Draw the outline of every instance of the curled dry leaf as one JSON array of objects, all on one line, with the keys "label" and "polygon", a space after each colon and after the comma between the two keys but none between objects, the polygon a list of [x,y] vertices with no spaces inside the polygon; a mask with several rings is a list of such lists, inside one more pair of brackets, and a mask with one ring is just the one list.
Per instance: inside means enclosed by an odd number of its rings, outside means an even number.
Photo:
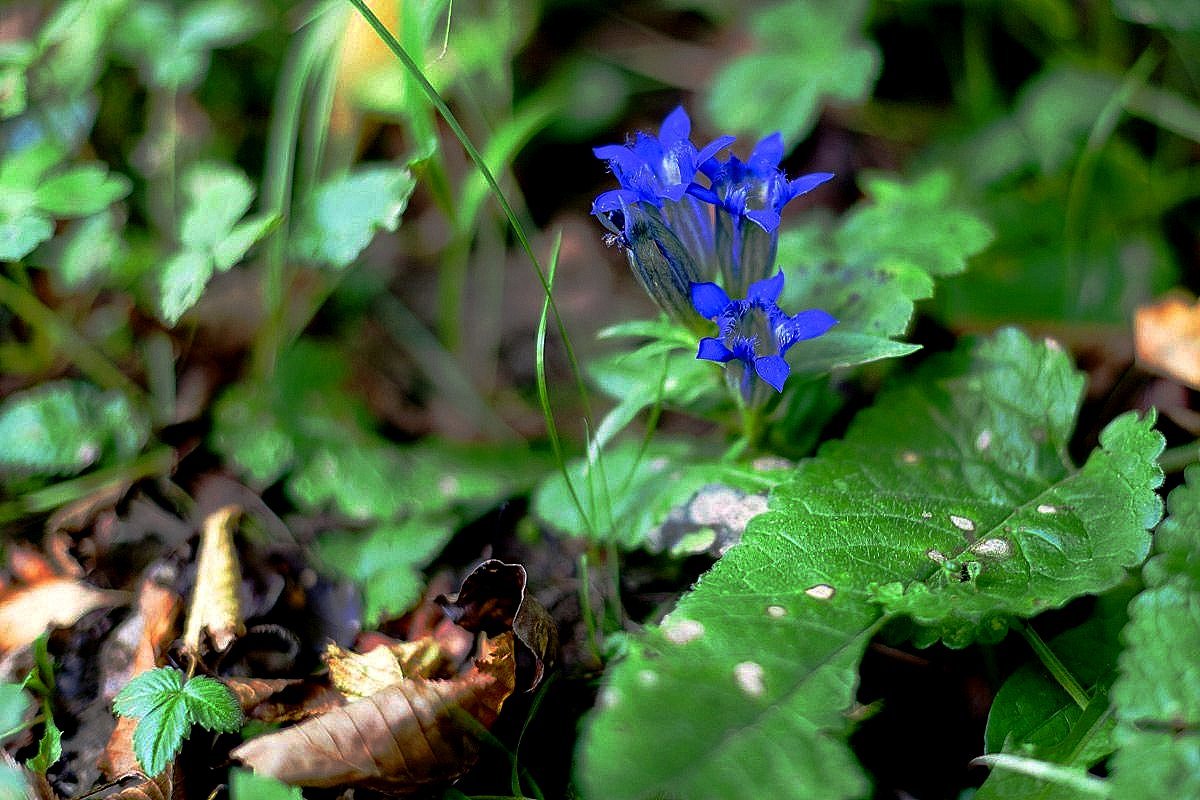
[{"label": "curled dry leaf", "polygon": [[272,723],[292,722],[314,716],[346,704],[346,697],[318,678],[302,679],[263,679],[230,677],[222,681],[233,693],[245,715],[260,721]]},{"label": "curled dry leaf", "polygon": [[84,615],[95,609],[119,605],[127,600],[127,593],[101,590],[75,578],[53,577],[32,585],[10,586],[0,597],[0,653],[5,653],[29,644],[48,629],[73,625]]},{"label": "curled dry leaf", "polygon": [[557,658],[558,644],[557,628],[544,607],[534,598],[526,593],[527,574],[523,566],[490,559],[481,564],[466,577],[458,594],[439,596],[436,600],[450,619],[465,629],[494,635],[511,629],[517,637],[518,686],[529,692],[541,683],[546,669],[553,666]]},{"label": "curled dry leaf", "polygon": [[1200,391],[1200,303],[1193,303],[1179,297],[1168,297],[1155,304],[1137,308],[1134,325],[1135,345],[1138,362],[1146,369],[1163,374]]},{"label": "curled dry leaf", "polygon": [[350,652],[330,642],[323,657],[330,671],[330,679],[336,689],[354,699],[367,696],[387,688],[407,678],[420,677],[425,678],[448,677],[448,663],[437,641],[430,636],[413,642],[399,642],[375,647],[363,653]]},{"label": "curled dry leaf", "polygon": [[136,779],[127,786],[116,793],[107,796],[105,800],[172,800],[174,787],[174,769],[167,769],[154,778],[141,777]]},{"label": "curled dry leaf", "polygon": [[471,727],[491,727],[515,686],[515,662],[511,632],[483,643],[482,653],[471,670],[452,680],[411,679],[279,732],[253,739],[236,748],[231,755],[256,771],[294,785],[318,787],[363,786],[400,794],[416,792],[429,785],[446,783],[463,774],[477,758],[478,744]]},{"label": "curled dry leaf", "polygon": [[207,631],[217,651],[225,651],[242,629],[239,595],[241,572],[232,536],[241,510],[235,506],[225,506],[209,514],[204,520],[197,559],[197,575],[184,632],[184,644],[195,653],[200,651],[203,631]]}]

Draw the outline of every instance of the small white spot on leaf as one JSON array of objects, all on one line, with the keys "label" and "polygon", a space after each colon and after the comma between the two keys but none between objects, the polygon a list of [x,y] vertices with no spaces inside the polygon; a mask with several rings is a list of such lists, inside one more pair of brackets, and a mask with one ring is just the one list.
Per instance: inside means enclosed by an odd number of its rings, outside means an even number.
[{"label": "small white spot on leaf", "polygon": [[777,605],[769,605],[766,610],[767,615],[777,619],[786,616],[787,611],[783,606]]},{"label": "small white spot on leaf", "polygon": [[947,560],[946,556],[936,549],[928,549],[925,555],[932,561],[940,565]]},{"label": "small white spot on leaf", "polygon": [[754,662],[743,662],[736,665],[734,669],[735,680],[742,691],[748,695],[755,697],[761,696],[765,691],[763,667],[759,664]]},{"label": "small white spot on leaf", "polygon": [[639,671],[637,678],[640,684],[645,687],[650,687],[654,686],[658,683],[659,677],[657,673],[651,670],[646,669]]},{"label": "small white spot on leaf", "polygon": [[978,556],[990,558],[1006,558],[1011,555],[1012,549],[1011,545],[1007,540],[999,538],[991,538],[980,541],[972,548]]},{"label": "small white spot on leaf", "polygon": [[604,687],[599,693],[597,699],[597,704],[603,709],[613,708],[617,704],[619,697],[618,692],[612,687]]},{"label": "small white spot on leaf", "polygon": [[917,464],[921,459],[917,453],[910,451],[905,451],[901,457],[903,462],[907,464]]},{"label": "small white spot on leaf", "polygon": [[931,512],[925,511],[921,513],[921,518],[924,519],[929,519],[933,516]]},{"label": "small white spot on leaf", "polygon": [[1057,513],[1058,509],[1056,506],[1049,504],[1041,504],[1037,506],[1037,512],[1044,514],[1052,514]]},{"label": "small white spot on leaf", "polygon": [[672,643],[682,645],[701,637],[705,631],[703,624],[692,620],[680,620],[672,622],[663,629],[664,635]]},{"label": "small white spot on leaf", "polygon": [[975,522],[966,517],[955,515],[950,515],[950,519],[953,525],[963,531],[971,532],[975,530]]},{"label": "small white spot on leaf", "polygon": [[457,491],[459,487],[459,481],[457,477],[452,475],[445,475],[439,481],[438,488],[443,497],[449,497],[454,495]]},{"label": "small white spot on leaf", "polygon": [[827,584],[817,584],[805,590],[805,594],[815,599],[822,600],[827,600],[833,597],[835,593],[835,588]]},{"label": "small white spot on leaf", "polygon": [[982,451],[987,449],[991,444],[993,435],[991,431],[987,429],[981,431],[975,442],[976,449]]},{"label": "small white spot on leaf", "polygon": [[1056,352],[1062,352],[1062,346],[1055,338],[1045,337],[1044,342],[1045,346],[1050,350]]}]

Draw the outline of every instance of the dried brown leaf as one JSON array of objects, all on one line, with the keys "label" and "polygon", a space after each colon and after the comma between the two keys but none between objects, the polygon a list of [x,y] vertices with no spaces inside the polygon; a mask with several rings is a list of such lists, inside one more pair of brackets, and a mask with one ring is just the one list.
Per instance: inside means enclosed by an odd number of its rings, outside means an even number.
[{"label": "dried brown leaf", "polygon": [[397,793],[411,793],[429,785],[446,783],[466,772],[477,758],[478,742],[471,728],[491,726],[514,689],[515,663],[512,634],[505,634],[484,643],[483,652],[472,670],[453,680],[410,679],[385,690],[282,731],[248,741],[234,750],[232,756],[261,774],[268,775],[293,785],[318,787],[361,786]]},{"label": "dried brown leaf", "polygon": [[556,662],[558,649],[557,628],[544,607],[534,598],[526,593],[527,574],[523,566],[490,559],[481,564],[466,577],[458,594],[438,596],[435,600],[443,609],[449,618],[465,629],[495,635],[506,630],[513,630],[518,641],[518,686],[529,692],[542,682],[545,671]]},{"label": "dried brown leaf", "polygon": [[259,721],[275,723],[296,721],[317,715],[346,704],[345,696],[320,679],[278,679],[226,678],[223,683],[233,692],[245,714]]},{"label": "dried brown leaf", "polygon": [[172,800],[174,785],[174,768],[170,767],[153,779],[142,776],[118,792],[107,796],[106,800]]},{"label": "dried brown leaf", "polygon": [[448,677],[448,663],[437,641],[430,636],[413,642],[398,642],[373,648],[363,653],[348,651],[332,643],[328,645],[323,657],[330,671],[330,680],[336,689],[354,699],[365,697],[385,689],[408,678],[419,677],[423,678]]},{"label": "dried brown leaf", "polygon": [[29,644],[48,629],[73,625],[85,614],[99,608],[119,605],[127,600],[127,593],[98,589],[77,579],[54,577],[29,586],[11,586],[0,598],[0,654]]},{"label": "dried brown leaf", "polygon": [[194,653],[200,652],[203,632],[207,631],[217,651],[225,651],[242,629],[239,593],[241,573],[232,535],[241,511],[237,506],[225,506],[209,514],[204,520],[197,559],[197,577],[184,631],[184,644]]},{"label": "dried brown leaf", "polygon": [[1200,303],[1192,303],[1180,297],[1168,297],[1155,304],[1138,308],[1135,315],[1134,330],[1137,359],[1142,366],[1149,370],[1163,374],[1195,389],[1200,389]]}]

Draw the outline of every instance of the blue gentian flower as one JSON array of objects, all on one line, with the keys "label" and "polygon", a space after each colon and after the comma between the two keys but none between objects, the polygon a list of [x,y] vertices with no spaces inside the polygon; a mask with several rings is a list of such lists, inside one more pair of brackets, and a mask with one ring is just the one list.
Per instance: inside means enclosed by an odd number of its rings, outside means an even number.
[{"label": "blue gentian flower", "polygon": [[734,141],[733,136],[722,136],[699,149],[690,140],[691,121],[681,106],[666,117],[657,136],[641,132],[627,145],[609,145],[593,149],[596,156],[606,161],[621,187],[598,195],[591,211],[613,235],[611,241],[625,250],[635,274],[653,300],[675,320],[690,326],[698,322],[691,308],[688,291],[690,284],[716,274],[718,268],[712,208],[695,196],[695,192],[708,190],[695,182],[701,166]]},{"label": "blue gentian flower", "polygon": [[833,177],[832,173],[813,173],[789,180],[778,165],[784,154],[783,137],[777,132],[759,141],[748,160],[743,161],[731,154],[723,163],[712,157],[699,166],[711,182],[711,188],[695,187],[691,194],[716,205],[715,242],[721,274],[727,291],[736,294],[746,292],[751,284],[766,278],[774,266],[782,208],[793,199],[810,191]]},{"label": "blue gentian flower", "polygon": [[730,381],[735,383],[748,405],[754,402],[755,376],[780,393],[790,373],[790,367],[784,357],[789,348],[797,342],[821,336],[838,321],[821,309],[812,309],[790,316],[779,309],[776,302],[784,286],[784,274],[780,271],[772,277],[754,282],[748,288],[745,299],[731,300],[726,292],[715,283],[693,283],[690,288],[691,302],[696,312],[719,325],[718,337],[704,337],[699,343],[697,358],[724,363],[741,362],[730,366],[740,368],[730,372]]}]

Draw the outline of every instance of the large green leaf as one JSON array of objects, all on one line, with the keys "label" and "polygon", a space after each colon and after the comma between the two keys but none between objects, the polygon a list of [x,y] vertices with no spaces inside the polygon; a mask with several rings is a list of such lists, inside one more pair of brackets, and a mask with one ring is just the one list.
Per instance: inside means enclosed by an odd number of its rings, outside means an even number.
[{"label": "large green leaf", "polygon": [[1130,607],[1130,622],[1122,633],[1126,647],[1120,658],[1120,675],[1111,692],[1119,724],[1117,733],[1120,749],[1112,764],[1112,796],[1131,799],[1200,796],[1200,664],[1195,655],[1200,652],[1200,466],[1193,465],[1186,471],[1186,483],[1173,491],[1169,498],[1169,516],[1157,530],[1157,553],[1143,571],[1148,588],[1136,597]]},{"label": "large green leaf", "polygon": [[724,66],[715,77],[705,106],[719,127],[765,136],[777,130],[791,146],[809,134],[826,99],[858,102],[866,99],[879,73],[881,58],[877,47],[862,37],[861,26],[868,4],[865,0],[790,0],[755,13],[750,22],[754,44],[753,49]]},{"label": "large green leaf", "polygon": [[865,795],[867,782],[843,743],[858,659],[876,624],[892,615],[913,614],[925,623],[917,642],[943,639],[954,647],[1002,635],[1012,615],[1030,616],[1080,595],[1107,589],[1146,554],[1149,528],[1159,517],[1157,457],[1163,441],[1146,420],[1129,415],[1114,421],[1084,468],[1075,469],[1065,455],[1083,382],[1061,350],[1010,330],[932,361],[857,417],[843,441],[830,443],[771,493],[771,510],[752,520],[740,545],[729,551],[659,627],[653,627],[609,674],[600,708],[590,717],[581,750],[581,779],[595,797],[640,798],[658,793],[689,798],[845,798]]}]

